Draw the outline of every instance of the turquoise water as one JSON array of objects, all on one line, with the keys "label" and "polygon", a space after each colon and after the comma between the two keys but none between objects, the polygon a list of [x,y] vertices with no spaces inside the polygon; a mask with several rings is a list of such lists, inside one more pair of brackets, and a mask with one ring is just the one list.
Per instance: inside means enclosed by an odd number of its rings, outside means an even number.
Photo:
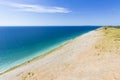
[{"label": "turquoise water", "polygon": [[25,26],[20,27],[16,26],[17,27],[0,27],[0,72],[2,72],[11,68],[15,66],[25,62],[32,59],[49,51],[54,49],[54,48],[58,47],[63,44],[76,37],[83,34],[95,29],[100,28],[97,26],[53,26],[55,27],[49,26],[43,26],[37,27],[39,26],[34,26],[28,27],[30,26],[24,27]]}]

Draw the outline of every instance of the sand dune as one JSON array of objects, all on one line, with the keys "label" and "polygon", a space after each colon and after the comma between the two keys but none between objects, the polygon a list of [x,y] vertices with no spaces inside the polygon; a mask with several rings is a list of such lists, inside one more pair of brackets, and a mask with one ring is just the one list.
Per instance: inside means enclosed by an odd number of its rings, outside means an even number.
[{"label": "sand dune", "polygon": [[46,55],[42,58],[40,57],[30,62],[19,67],[4,74],[0,76],[0,80],[120,80],[120,30],[119,28],[115,28],[109,27],[108,28],[104,28],[92,31],[81,36],[73,40],[61,47],[60,47],[53,51],[49,54]]}]

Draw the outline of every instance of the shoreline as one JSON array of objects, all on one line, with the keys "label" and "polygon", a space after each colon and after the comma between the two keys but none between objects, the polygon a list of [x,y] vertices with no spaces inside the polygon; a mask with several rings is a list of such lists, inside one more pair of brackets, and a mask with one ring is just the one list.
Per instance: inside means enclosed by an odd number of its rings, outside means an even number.
[{"label": "shoreline", "polygon": [[[19,28],[11,28],[10,30],[15,30],[14,33],[17,36],[19,33],[20,37],[19,36],[14,38],[13,36],[12,38],[12,34],[9,31],[9,28],[4,28],[2,29],[8,30],[8,31],[6,32],[10,34],[10,38],[7,34],[5,36],[10,39],[4,40],[7,42],[8,40],[8,44],[3,43],[4,46],[1,45],[1,58],[0,62],[1,60],[0,73],[1,73],[13,67],[21,64],[27,61],[32,59],[33,58],[45,53],[56,48],[63,43],[69,40],[74,39],[74,38],[80,36],[78,35],[84,34],[88,32],[97,28],[99,28],[98,26],[92,27],[89,28],[89,27],[84,28],[84,26],[80,26],[75,28],[73,27],[68,27],[64,28],[64,27],[58,29],[56,28],[50,28],[52,29],[48,28],[37,28],[37,27],[32,30],[28,28],[25,29],[21,28],[17,29]],[[47,33],[43,34],[42,35],[40,30],[43,30],[41,29],[45,29],[45,32],[48,32],[48,35]],[[20,32],[23,32],[24,31],[30,34],[27,34],[25,35]],[[33,39],[31,35],[32,34],[36,36],[33,36]],[[51,31],[51,30],[55,30],[56,31]],[[50,31],[46,31],[48,30],[50,29]],[[35,32],[38,31],[37,33]],[[48,36],[43,36],[46,35]],[[42,32],[44,33],[44,31]],[[22,43],[21,41],[22,39]],[[4,38],[4,35],[3,36]]]},{"label": "shoreline", "polygon": [[60,49],[61,48],[65,45],[68,44],[75,39],[86,34],[88,34],[98,29],[103,28],[102,27],[98,28],[94,30],[89,31],[83,34],[81,34],[72,39],[69,40],[61,43],[62,44],[58,44],[60,45],[52,49],[47,51],[48,52],[43,52],[43,53],[29,60],[15,66],[9,69],[5,70],[1,72],[0,71],[0,76],[11,71],[20,67],[26,65],[39,59],[41,59],[45,57],[55,51]]},{"label": "shoreline", "polygon": [[120,28],[110,27],[105,27],[105,28],[94,30],[80,36],[79,36],[72,40],[68,43],[45,55],[44,58],[38,58],[28,63],[6,73],[0,76],[0,80],[41,80],[39,79],[46,80],[120,80],[120,68],[119,70],[120,62]]},{"label": "shoreline", "polygon": [[[52,80],[50,79],[57,80],[68,80],[72,78],[76,78],[75,80],[77,79],[81,79],[83,78],[78,78],[75,76],[78,75],[81,70],[85,71],[85,72],[85,74],[90,72],[87,72],[90,68],[90,71],[96,69],[96,68],[90,66],[95,64],[94,63],[90,61],[96,61],[96,57],[97,58],[101,57],[97,54],[96,55],[96,50],[98,51],[95,46],[96,44],[96,42],[97,44],[100,38],[100,41],[102,36],[103,38],[103,34],[101,34],[101,28],[98,28],[98,29],[90,31],[73,39],[65,44],[60,46],[61,47],[56,48],[53,50],[41,56],[39,56],[33,59],[29,62],[27,62],[19,66],[14,69],[12,69],[6,72],[1,75],[0,76],[0,80],[10,80],[8,79],[17,80],[37,80],[41,79],[46,80]],[[58,78],[59,79],[54,79],[55,77],[53,76],[57,76]],[[71,70],[75,70],[75,74],[74,71]],[[79,75],[78,77],[80,77]],[[93,80],[95,80],[94,78]],[[71,76],[73,77],[70,77]]]},{"label": "shoreline", "polygon": [[67,44],[73,40],[73,39],[70,40],[64,43],[62,43],[57,47],[51,50],[41,54],[36,57],[33,58],[27,61],[23,62],[23,63],[13,67],[9,69],[2,72],[0,72],[0,76],[15,69],[28,64],[35,61],[39,59],[41,59],[55,51],[59,49],[63,46]]},{"label": "shoreline", "polygon": [[[14,75],[18,74],[17,75],[21,74],[21,70],[27,69],[29,68],[26,68],[31,66],[29,65],[33,65],[35,62],[35,65],[38,61],[42,61],[42,59],[44,63],[44,59],[49,57],[53,55],[54,56],[60,55],[57,53],[56,52],[64,49],[64,47],[68,47],[66,46],[73,44],[74,45],[75,40],[77,43],[78,39],[83,39],[80,41],[86,42],[84,41],[88,39],[85,39],[86,37],[90,35],[91,37],[93,33],[94,34],[97,30],[101,29],[100,28],[93,30],[79,36],[78,36],[64,44],[50,51],[49,52],[34,58],[29,61],[26,62],[20,65],[14,67],[2,73],[0,73],[0,80],[1,80],[2,77],[6,75],[7,75],[9,76],[14,74]],[[86,43],[85,43],[81,45],[80,44],[81,48],[83,47],[81,46],[90,45]],[[93,44],[91,42],[88,43]],[[8,79],[9,80],[9,78],[5,79],[7,80]],[[45,59],[46,63],[48,60],[46,61]],[[11,75],[8,75],[9,73]],[[79,49],[82,50],[83,50],[83,49]],[[40,65],[43,66],[45,65]],[[42,64],[41,62],[40,64]],[[28,70],[24,70],[26,71]]]}]

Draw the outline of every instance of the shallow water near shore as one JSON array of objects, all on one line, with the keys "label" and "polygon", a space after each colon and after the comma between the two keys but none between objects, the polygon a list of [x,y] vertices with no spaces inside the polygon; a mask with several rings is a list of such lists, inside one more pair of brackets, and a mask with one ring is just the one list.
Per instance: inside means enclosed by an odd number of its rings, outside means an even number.
[{"label": "shallow water near shore", "polygon": [[2,72],[11,68],[15,66],[23,63],[34,58],[51,50],[56,48],[72,39],[76,38],[76,37],[88,32],[96,29],[100,27],[98,26],[58,26],[60,27],[56,26],[52,27],[53,26],[40,26],[42,27],[34,26],[30,26],[32,27],[26,26],[28,27],[0,27],[0,72]]}]

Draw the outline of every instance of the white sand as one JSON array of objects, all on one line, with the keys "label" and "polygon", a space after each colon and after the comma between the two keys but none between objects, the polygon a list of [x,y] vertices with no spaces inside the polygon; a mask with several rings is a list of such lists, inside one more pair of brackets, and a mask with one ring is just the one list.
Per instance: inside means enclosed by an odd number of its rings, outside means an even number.
[{"label": "white sand", "polygon": [[97,49],[95,49],[95,46],[99,41],[103,35],[100,31],[92,31],[71,41],[67,44],[60,48],[59,48],[43,58],[38,59],[31,62],[18,68],[4,74],[0,76],[0,80],[120,80],[120,56],[117,55],[119,54],[108,54],[98,55],[98,53],[99,53]]}]

